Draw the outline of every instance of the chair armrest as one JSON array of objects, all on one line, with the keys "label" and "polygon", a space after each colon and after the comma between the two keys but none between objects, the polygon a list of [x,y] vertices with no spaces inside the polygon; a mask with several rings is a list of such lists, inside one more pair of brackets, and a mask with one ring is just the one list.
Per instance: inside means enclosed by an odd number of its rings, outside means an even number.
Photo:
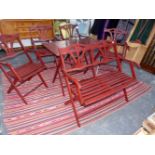
[{"label": "chair armrest", "polygon": [[77,79],[73,77],[63,70],[62,70],[65,76],[71,81],[80,89],[81,89],[81,86]]},{"label": "chair armrest", "polygon": [[132,61],[124,58],[121,58],[121,60],[126,62],[130,65],[130,69],[131,71],[132,77],[136,79],[136,75],[134,67],[134,65],[139,68],[140,68],[140,65],[135,62]]},{"label": "chair armrest", "polygon": [[129,64],[130,63],[134,65],[139,68],[140,68],[140,65],[137,63],[133,61],[129,60],[125,58],[121,58],[123,62],[124,61],[127,62]]}]

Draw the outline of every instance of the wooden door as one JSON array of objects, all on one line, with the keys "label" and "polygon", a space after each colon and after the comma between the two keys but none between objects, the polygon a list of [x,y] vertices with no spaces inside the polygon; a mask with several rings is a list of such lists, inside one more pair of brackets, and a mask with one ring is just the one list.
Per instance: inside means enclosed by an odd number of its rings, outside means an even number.
[{"label": "wooden door", "polygon": [[155,74],[155,34],[154,36],[146,52],[146,53],[143,58],[141,63],[141,67],[145,70],[154,74]]}]

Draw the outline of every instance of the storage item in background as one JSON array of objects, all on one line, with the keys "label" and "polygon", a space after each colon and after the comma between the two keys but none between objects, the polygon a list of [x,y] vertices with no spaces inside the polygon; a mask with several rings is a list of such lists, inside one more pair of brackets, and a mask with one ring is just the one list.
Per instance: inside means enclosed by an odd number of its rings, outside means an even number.
[{"label": "storage item in background", "polygon": [[141,63],[141,67],[145,70],[154,74],[155,74],[155,34],[154,36],[146,52],[146,53],[143,58]]},{"label": "storage item in background", "polygon": [[143,43],[142,45],[140,41],[138,41],[134,40],[137,42],[131,42],[130,39],[134,33],[135,30],[139,22],[139,20],[136,20],[135,24],[127,40],[127,43],[129,47],[126,53],[126,59],[128,59],[137,63],[140,64],[143,58],[150,43],[155,33],[155,23],[152,29],[149,34],[148,38],[147,38],[145,46]]},{"label": "storage item in background", "polygon": [[129,60],[136,62],[137,64],[141,64],[140,63],[146,51],[147,47],[146,46],[139,43],[134,43],[128,42],[127,45],[128,43],[128,48],[126,52],[126,58]]},{"label": "storage item in background", "polygon": [[65,23],[63,25],[63,22],[59,27],[62,41],[63,40],[67,40],[71,39],[76,36],[79,38],[79,33],[78,32],[77,25],[76,25]]},{"label": "storage item in background", "polygon": [[[53,30],[53,29],[52,25],[35,25],[31,27],[30,28],[29,30],[30,32],[32,44],[35,43],[39,42],[39,43],[43,42],[52,41],[51,34]],[[34,37],[34,35],[35,33],[36,37]]]},{"label": "storage item in background", "polygon": [[72,24],[74,24],[78,25],[78,30],[80,35],[85,36],[90,36],[90,31],[92,26],[94,22],[94,19],[70,19],[70,21],[68,21]]},{"label": "storage item in background", "polygon": [[140,19],[132,36],[130,40],[132,42],[138,41],[137,40],[141,42],[141,44],[146,44],[147,40],[154,25],[155,21],[155,20],[151,19],[152,20],[146,19]]},{"label": "storage item in background", "polygon": [[148,118],[144,120],[142,126],[135,134],[138,135],[155,135],[155,113],[153,113],[153,114],[147,117]]},{"label": "storage item in background", "polygon": [[[21,39],[29,39],[30,37],[29,28],[35,25],[51,25],[52,27],[53,23],[53,20],[49,19],[50,20],[42,19],[17,19],[19,20],[15,19],[14,20],[8,19],[3,19],[5,20],[0,20],[0,26],[2,35],[3,34],[13,34],[18,33]],[[54,34],[53,29],[49,34],[52,40],[54,38]],[[33,37],[38,37],[36,33],[33,33]]]},{"label": "storage item in background", "polygon": [[107,37],[107,40],[114,41],[117,43],[117,48],[119,54],[120,52],[120,56],[123,58],[125,58],[126,54],[127,46],[126,42],[127,38],[127,32],[121,29],[116,28],[113,28],[109,29],[105,29],[104,32]]}]

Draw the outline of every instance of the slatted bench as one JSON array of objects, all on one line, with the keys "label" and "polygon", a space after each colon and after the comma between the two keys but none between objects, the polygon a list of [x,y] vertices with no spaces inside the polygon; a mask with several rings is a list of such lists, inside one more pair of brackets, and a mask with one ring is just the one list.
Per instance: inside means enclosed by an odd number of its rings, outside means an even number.
[{"label": "slatted bench", "polygon": [[[101,44],[95,44],[87,46],[82,46],[79,44],[73,45],[66,48],[60,49],[60,54],[62,66],[62,70],[65,78],[68,91],[70,97],[70,101],[66,103],[71,103],[75,116],[77,123],[77,124],[80,128],[80,123],[78,113],[75,107],[75,100],[78,100],[82,107],[83,106],[88,106],[104,99],[120,92],[123,91],[125,99],[128,103],[128,96],[126,90],[129,86],[137,82],[135,73],[133,65],[134,65],[131,61],[127,60],[123,60],[129,63],[132,75],[133,76],[126,75],[126,74],[122,72],[122,65],[121,67],[122,58],[119,57],[117,53],[116,44],[115,42],[106,42],[106,41]],[[107,63],[112,61],[116,62],[116,69],[107,71],[108,72],[96,73],[96,71],[95,70],[97,66],[105,65],[109,64]],[[85,72],[86,70],[90,72],[92,71],[92,75],[89,77],[85,79],[78,79],[73,76],[73,73],[80,72],[78,71]],[[73,64],[69,66],[66,65],[64,60],[66,55],[70,55],[70,60]],[[112,57],[107,57],[106,52],[110,52],[108,51],[112,49],[114,52],[114,56]],[[87,60],[85,60],[86,58],[87,56]],[[89,62],[88,60],[89,57]]]}]

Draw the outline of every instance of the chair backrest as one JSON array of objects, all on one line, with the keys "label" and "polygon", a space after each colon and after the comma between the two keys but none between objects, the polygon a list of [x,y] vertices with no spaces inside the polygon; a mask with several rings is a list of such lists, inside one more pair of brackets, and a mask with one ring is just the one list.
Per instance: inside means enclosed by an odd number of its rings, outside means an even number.
[{"label": "chair backrest", "polygon": [[16,50],[15,52],[15,45],[19,44],[18,45],[23,51],[24,47],[20,39],[18,34],[2,34],[1,36],[0,34],[1,47],[5,50],[7,55],[11,55],[15,54]]},{"label": "chair backrest", "polygon": [[119,43],[119,41],[123,40],[123,43],[125,43],[127,39],[127,32],[123,30],[115,28],[110,28],[112,29],[105,29],[104,32],[109,34],[110,36],[110,40],[113,41],[117,41],[115,42]]},{"label": "chair backrest", "polygon": [[76,25],[70,24],[64,24],[66,25],[61,25],[59,26],[61,37],[64,41],[65,40],[72,38],[74,35],[74,33],[78,33],[77,34],[79,38],[79,34],[77,29],[77,25],[75,24]]},{"label": "chair backrest", "polygon": [[32,36],[34,36],[34,35],[41,41],[48,41],[52,39],[51,36],[52,30],[52,26],[50,25],[35,25],[33,26],[29,29],[31,37],[32,38],[36,38]]},{"label": "chair backrest", "polygon": [[28,60],[32,62],[32,60],[28,53],[27,53],[25,48],[20,39],[19,34],[4,34],[0,35],[1,46],[6,52],[8,56],[12,55],[16,55],[14,54],[18,51],[14,50],[18,47],[14,47],[18,45],[21,51],[23,51],[26,56],[27,56]]}]

